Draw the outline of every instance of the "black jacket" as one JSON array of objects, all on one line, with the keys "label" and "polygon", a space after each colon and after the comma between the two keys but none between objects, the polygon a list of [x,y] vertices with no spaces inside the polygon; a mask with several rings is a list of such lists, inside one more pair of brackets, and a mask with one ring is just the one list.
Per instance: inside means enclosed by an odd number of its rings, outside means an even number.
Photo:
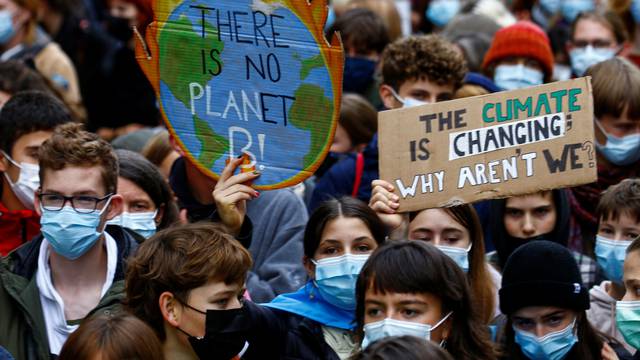
[{"label": "black jacket", "polygon": [[[339,360],[338,356],[325,341],[320,323],[298,315],[267,307],[262,306],[246,301],[244,305],[244,310],[241,315],[236,317],[222,329],[220,333],[239,331],[244,333],[249,344],[249,348],[242,358],[250,360],[257,359],[280,359],[329,360]],[[207,336],[211,335],[216,336],[207,329]],[[211,349],[212,355],[216,349]]]}]

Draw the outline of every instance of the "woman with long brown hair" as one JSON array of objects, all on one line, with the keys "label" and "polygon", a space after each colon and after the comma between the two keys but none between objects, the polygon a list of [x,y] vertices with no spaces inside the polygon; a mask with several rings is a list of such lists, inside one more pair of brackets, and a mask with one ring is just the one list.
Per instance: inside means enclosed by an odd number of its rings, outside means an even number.
[{"label": "woman with long brown hair", "polygon": [[398,197],[394,193],[394,187],[386,181],[376,179],[373,183],[373,188],[370,206],[397,237],[412,240],[421,240],[431,243],[455,261],[467,275],[467,279],[474,299],[474,304],[482,321],[487,325],[498,315],[497,304],[497,292],[501,279],[500,274],[486,262],[482,227],[474,208],[470,205],[461,205],[448,208],[436,209],[429,209],[410,213],[408,219],[397,213],[398,203]]}]

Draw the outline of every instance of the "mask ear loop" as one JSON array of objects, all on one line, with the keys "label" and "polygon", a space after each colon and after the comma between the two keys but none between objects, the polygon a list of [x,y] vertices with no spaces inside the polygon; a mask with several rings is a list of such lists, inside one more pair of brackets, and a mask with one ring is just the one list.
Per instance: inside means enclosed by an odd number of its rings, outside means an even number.
[{"label": "mask ear loop", "polygon": [[401,97],[399,95],[393,88],[394,87],[389,86],[389,88],[391,92],[395,99],[399,101],[401,104],[405,105],[405,99],[404,99]]}]

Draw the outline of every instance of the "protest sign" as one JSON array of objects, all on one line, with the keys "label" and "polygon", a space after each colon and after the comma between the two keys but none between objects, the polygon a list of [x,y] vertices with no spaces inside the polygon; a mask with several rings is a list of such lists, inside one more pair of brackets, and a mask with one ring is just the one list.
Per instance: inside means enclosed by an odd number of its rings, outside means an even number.
[{"label": "protest sign", "polygon": [[413,211],[427,208],[452,206],[487,199],[498,198],[594,182],[597,178],[593,121],[593,104],[590,78],[581,78],[530,88],[383,112],[379,114],[380,178],[393,184],[400,199],[400,211]]},{"label": "protest sign", "polygon": [[265,190],[291,186],[310,176],[323,161],[330,147],[339,114],[344,57],[339,36],[333,36],[329,44],[322,31],[327,17],[327,1],[285,0],[153,0],[154,20],[137,39],[136,58],[155,90],[164,121],[184,153],[205,173],[215,179],[230,158],[246,153],[251,161],[245,168],[261,170],[262,175],[254,181],[254,188]]}]

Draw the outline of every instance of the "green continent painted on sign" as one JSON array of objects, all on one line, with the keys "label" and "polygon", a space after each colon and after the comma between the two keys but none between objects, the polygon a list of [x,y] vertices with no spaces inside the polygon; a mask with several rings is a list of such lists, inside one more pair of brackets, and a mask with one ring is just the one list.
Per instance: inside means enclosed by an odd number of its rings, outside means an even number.
[{"label": "green continent painted on sign", "polygon": [[183,15],[174,23],[167,23],[162,30],[159,37],[160,61],[160,76],[164,83],[168,86],[175,97],[186,106],[189,107],[190,101],[189,84],[194,82],[204,86],[215,76],[208,70],[216,71],[222,69],[216,69],[213,63],[213,69],[203,70],[201,51],[204,51],[205,59],[211,63],[211,51],[218,52],[217,60],[222,68],[221,54],[225,44],[218,40],[217,31],[210,23],[205,22],[205,39],[201,35],[201,26],[194,27],[188,17]]},{"label": "green continent painted on sign", "polygon": [[303,82],[314,68],[320,68],[324,66],[324,61],[322,55],[318,53],[318,55],[308,59],[301,60],[300,78]]},{"label": "green continent painted on sign", "polygon": [[202,145],[198,161],[207,168],[211,168],[217,159],[218,159],[229,150],[229,143],[224,137],[215,133],[205,121],[196,116],[193,116],[195,132],[196,136]]},{"label": "green continent painted on sign", "polygon": [[289,115],[290,123],[300,129],[308,130],[311,135],[311,142],[309,150],[303,161],[303,167],[306,168],[315,162],[316,159],[320,154],[323,148],[327,143],[330,132],[333,109],[333,104],[331,99],[327,98],[324,94],[324,89],[316,85],[310,84],[303,84],[293,93],[296,99],[292,104]]}]

